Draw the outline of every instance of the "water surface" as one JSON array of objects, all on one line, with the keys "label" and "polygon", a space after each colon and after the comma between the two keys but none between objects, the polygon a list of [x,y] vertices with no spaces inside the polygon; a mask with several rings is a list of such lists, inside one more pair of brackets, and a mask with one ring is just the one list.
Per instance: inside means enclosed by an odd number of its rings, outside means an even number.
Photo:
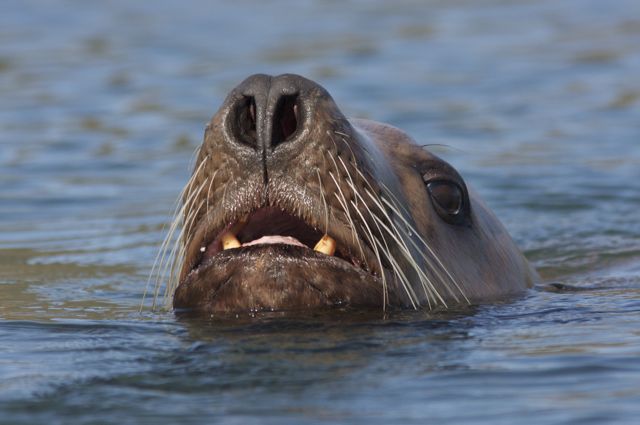
[{"label": "water surface", "polygon": [[[5,0],[0,21],[0,423],[326,423],[410,423],[540,424],[637,423],[640,403],[640,33],[640,2],[628,1],[348,1],[263,2],[248,0],[215,4],[204,1],[105,2]],[[151,311],[149,297],[138,312],[148,276],[179,191],[186,180],[205,125],[231,87],[253,72],[304,74],[326,86],[347,115],[376,119],[401,127],[422,144],[439,144],[435,151],[454,164],[494,210],[546,280],[575,286],[579,291],[531,291],[515,301],[456,312],[315,316],[294,319],[268,316],[219,323],[178,318],[170,311]]]}]

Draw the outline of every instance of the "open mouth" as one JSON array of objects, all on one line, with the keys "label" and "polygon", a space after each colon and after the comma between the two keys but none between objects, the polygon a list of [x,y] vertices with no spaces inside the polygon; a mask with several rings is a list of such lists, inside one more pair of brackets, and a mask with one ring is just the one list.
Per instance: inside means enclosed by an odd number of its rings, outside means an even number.
[{"label": "open mouth", "polygon": [[328,233],[289,213],[277,207],[262,207],[239,219],[227,224],[223,228],[203,233],[209,235],[200,237],[197,245],[192,241],[192,248],[194,261],[189,261],[190,267],[185,277],[208,267],[216,256],[223,252],[243,248],[243,250],[269,245],[284,245],[300,247],[309,250],[309,255],[314,251],[343,261],[374,276],[379,273],[376,267],[363,259],[365,249],[359,241],[357,246],[352,246],[354,241],[346,241],[340,242]]},{"label": "open mouth", "polygon": [[310,309],[359,307],[364,308],[378,308],[383,305],[385,297],[383,293],[385,278],[381,278],[380,270],[387,276],[388,271],[377,263],[374,253],[351,229],[335,218],[329,227],[314,224],[313,217],[307,220],[278,207],[263,206],[232,220],[219,216],[201,219],[187,244],[187,251],[173,301],[174,309],[221,314],[232,314],[244,311],[306,311]]}]

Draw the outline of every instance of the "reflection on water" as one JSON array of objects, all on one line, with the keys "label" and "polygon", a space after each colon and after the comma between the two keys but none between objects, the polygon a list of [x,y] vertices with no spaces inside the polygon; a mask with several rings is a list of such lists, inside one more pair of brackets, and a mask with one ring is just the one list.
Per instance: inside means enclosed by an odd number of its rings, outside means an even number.
[{"label": "reflection on water", "polygon": [[[640,409],[640,223],[637,212],[640,203],[640,5],[637,1],[527,1],[273,2],[241,1],[225,5],[196,0],[152,3],[115,0],[98,4],[69,0],[43,2],[7,0],[0,15],[0,355],[0,423],[111,423],[157,421],[256,423],[424,423],[424,419],[457,423],[635,423]],[[205,123],[231,87],[253,72],[297,72],[323,83],[348,115],[371,118],[403,127],[422,144],[446,145],[433,149],[453,163],[496,212],[545,278],[581,290],[533,291],[513,302],[452,313],[287,318],[267,316],[220,323],[177,318],[170,312],[138,312],[148,274]]]}]

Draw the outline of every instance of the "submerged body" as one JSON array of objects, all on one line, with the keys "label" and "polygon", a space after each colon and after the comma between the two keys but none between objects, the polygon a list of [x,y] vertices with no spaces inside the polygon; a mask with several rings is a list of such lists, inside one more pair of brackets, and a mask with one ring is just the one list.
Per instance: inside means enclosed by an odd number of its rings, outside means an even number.
[{"label": "submerged body", "polygon": [[300,76],[287,74],[279,76],[255,75],[248,78],[231,92],[207,127],[195,168],[183,196],[181,249],[176,257],[179,271],[168,287],[175,308],[210,313],[225,313],[268,310],[302,310],[331,307],[373,308],[426,308],[493,301],[522,293],[537,276],[494,214],[469,189],[453,167],[417,144],[408,135],[391,126],[364,120],[346,120],[324,88]]}]

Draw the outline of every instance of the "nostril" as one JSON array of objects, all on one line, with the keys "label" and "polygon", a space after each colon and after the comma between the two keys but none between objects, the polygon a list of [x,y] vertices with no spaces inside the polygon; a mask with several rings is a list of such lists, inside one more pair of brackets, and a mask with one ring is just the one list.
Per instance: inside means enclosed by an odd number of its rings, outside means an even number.
[{"label": "nostril", "polygon": [[257,146],[256,113],[256,107],[255,98],[252,96],[245,96],[236,104],[235,117],[233,121],[233,136],[240,142],[254,147]]},{"label": "nostril", "polygon": [[272,129],[271,147],[274,148],[279,144],[287,141],[292,138],[296,132],[298,125],[298,108],[297,104],[298,98],[298,94],[292,95],[282,96],[279,100],[275,111]]}]

